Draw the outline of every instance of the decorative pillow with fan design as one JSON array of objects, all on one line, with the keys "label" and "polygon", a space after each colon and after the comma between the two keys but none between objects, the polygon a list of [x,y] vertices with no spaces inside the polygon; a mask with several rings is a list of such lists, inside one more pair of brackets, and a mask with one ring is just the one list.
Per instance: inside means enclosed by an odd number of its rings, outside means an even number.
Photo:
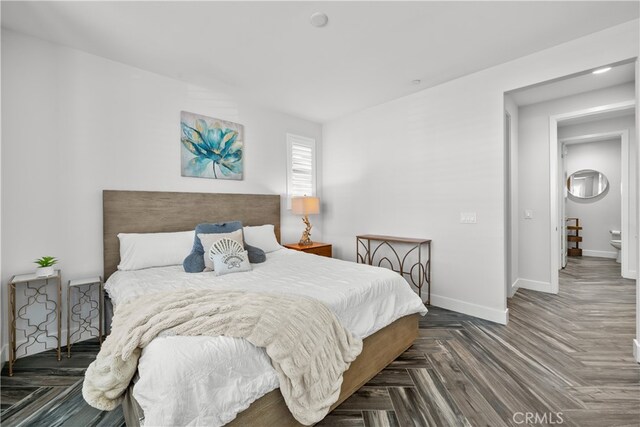
[{"label": "decorative pillow with fan design", "polygon": [[214,271],[214,266],[213,262],[209,257],[209,252],[212,246],[223,239],[229,239],[238,243],[244,250],[243,239],[243,234],[241,229],[239,229],[229,233],[207,234],[199,234],[197,235],[202,243],[204,252],[203,256],[204,264],[204,272]]},{"label": "decorative pillow with fan design", "polygon": [[210,248],[207,254],[207,258],[214,264],[214,271],[217,276],[238,272],[250,271],[252,269],[248,257],[248,253],[240,243],[235,240],[227,238],[222,238],[213,244]]}]

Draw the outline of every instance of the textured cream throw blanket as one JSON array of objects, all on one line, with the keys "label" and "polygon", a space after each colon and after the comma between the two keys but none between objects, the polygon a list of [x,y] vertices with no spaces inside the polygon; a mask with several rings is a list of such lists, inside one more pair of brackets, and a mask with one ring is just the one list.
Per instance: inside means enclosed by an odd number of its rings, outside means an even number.
[{"label": "textured cream throw blanket", "polygon": [[117,307],[112,323],[112,332],[104,342],[96,359],[87,369],[83,386],[83,398],[93,407],[103,410],[112,410],[118,406],[137,369],[137,364],[142,349],[161,333],[173,335],[194,336],[198,335],[213,336],[221,335],[246,339],[256,346],[265,348],[279,379],[281,392],[293,416],[302,424],[310,425],[322,419],[339,397],[344,372],[362,350],[362,341],[352,336],[325,305],[311,298],[231,291],[186,290],[166,292],[140,298]]}]

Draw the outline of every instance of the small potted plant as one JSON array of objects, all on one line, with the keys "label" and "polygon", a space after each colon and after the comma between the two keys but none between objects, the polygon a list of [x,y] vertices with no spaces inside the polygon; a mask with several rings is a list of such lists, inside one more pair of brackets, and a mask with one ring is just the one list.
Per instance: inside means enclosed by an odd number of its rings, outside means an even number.
[{"label": "small potted plant", "polygon": [[54,270],[53,266],[59,261],[54,257],[48,256],[44,256],[34,261],[39,267],[36,270],[36,276],[43,277],[50,276],[54,274]]}]

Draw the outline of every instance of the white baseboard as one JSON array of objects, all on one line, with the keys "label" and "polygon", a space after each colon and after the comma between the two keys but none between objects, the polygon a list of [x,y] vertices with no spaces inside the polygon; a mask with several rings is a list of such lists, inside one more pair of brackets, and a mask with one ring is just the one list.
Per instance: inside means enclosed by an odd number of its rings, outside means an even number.
[{"label": "white baseboard", "polygon": [[517,288],[527,289],[536,291],[549,293],[553,293],[551,283],[532,280],[520,278],[518,278],[513,286]]},{"label": "white baseboard", "polygon": [[509,289],[509,291],[508,298],[512,298],[515,294],[519,288],[518,281],[518,279],[515,280],[517,281],[514,281]]},{"label": "white baseboard", "polygon": [[637,340],[639,339],[634,339],[633,344],[633,352],[636,362],[640,363],[640,341]]},{"label": "white baseboard", "polygon": [[459,300],[432,294],[431,297],[431,304],[438,307],[476,317],[502,324],[506,324],[508,320],[508,308],[503,311]]},{"label": "white baseboard", "polygon": [[622,275],[623,278],[635,280],[637,279],[637,272],[634,270],[629,270],[625,272],[623,271],[621,275]]},{"label": "white baseboard", "polygon": [[617,257],[617,252],[613,251],[603,251],[593,250],[583,249],[582,253],[584,257],[585,256],[594,257],[607,258],[616,259]]}]

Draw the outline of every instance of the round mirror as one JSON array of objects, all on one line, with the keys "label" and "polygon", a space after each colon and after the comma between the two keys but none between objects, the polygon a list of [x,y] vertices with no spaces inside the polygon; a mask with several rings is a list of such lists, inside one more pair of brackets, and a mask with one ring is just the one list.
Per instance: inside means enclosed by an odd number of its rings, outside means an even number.
[{"label": "round mirror", "polygon": [[596,197],[604,193],[608,186],[608,181],[605,175],[600,172],[593,170],[580,170],[570,175],[567,181],[567,187],[570,194],[576,198],[587,199]]}]

